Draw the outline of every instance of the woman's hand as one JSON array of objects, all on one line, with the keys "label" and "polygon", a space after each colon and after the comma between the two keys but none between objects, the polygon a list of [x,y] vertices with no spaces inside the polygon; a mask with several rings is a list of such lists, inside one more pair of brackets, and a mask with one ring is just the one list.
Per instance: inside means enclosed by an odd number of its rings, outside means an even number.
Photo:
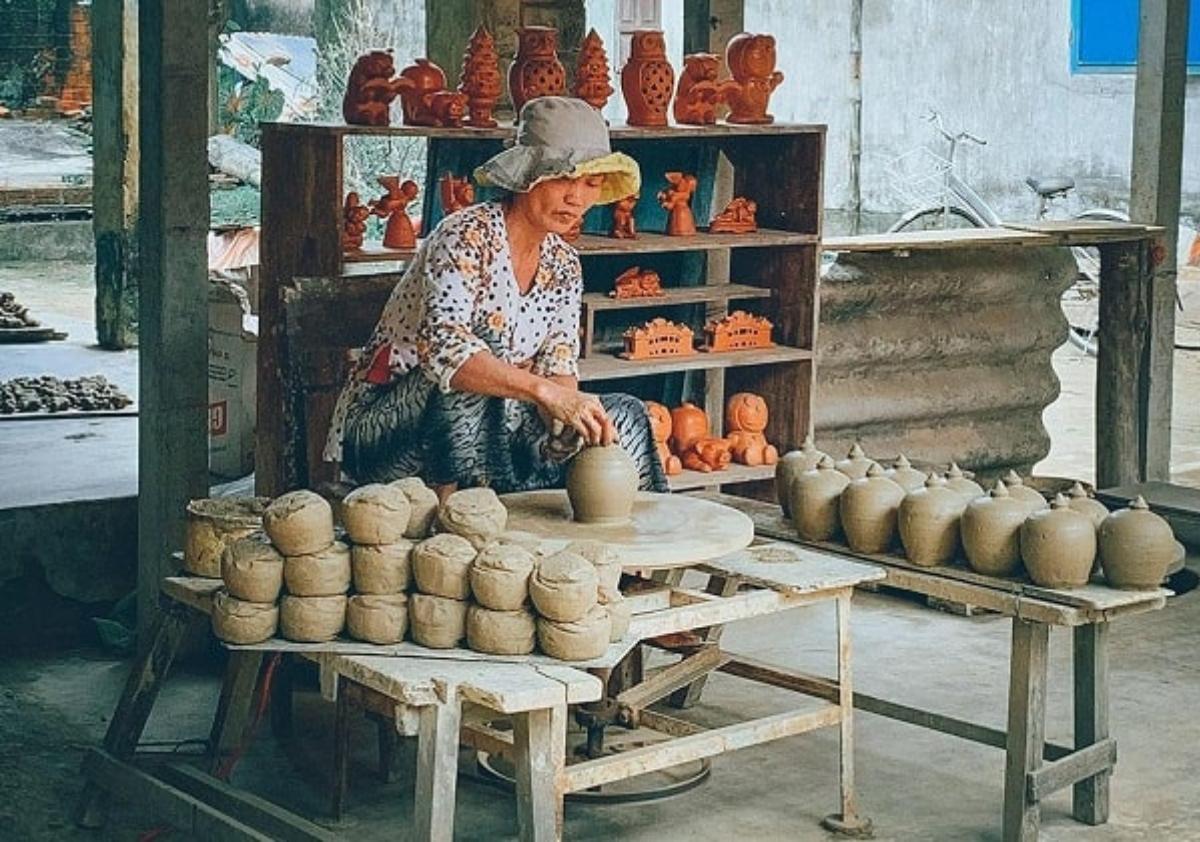
[{"label": "woman's hand", "polygon": [[538,396],[537,405],[553,434],[553,422],[558,422],[577,431],[587,445],[608,445],[616,442],[616,429],[597,396],[579,391],[549,380],[545,380]]}]

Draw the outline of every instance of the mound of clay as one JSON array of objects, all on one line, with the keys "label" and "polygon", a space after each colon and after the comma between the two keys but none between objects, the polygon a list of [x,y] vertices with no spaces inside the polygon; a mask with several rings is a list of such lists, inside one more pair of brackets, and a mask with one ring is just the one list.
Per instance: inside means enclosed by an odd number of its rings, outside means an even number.
[{"label": "mound of clay", "polygon": [[403,593],[389,595],[356,595],[349,597],[346,612],[346,627],[350,636],[356,639],[377,644],[393,644],[402,641],[406,632],[408,623],[407,598]]},{"label": "mound of clay", "polygon": [[380,545],[394,543],[403,538],[409,522],[411,507],[407,495],[400,489],[392,485],[368,484],[355,489],[342,500],[341,513],[344,526],[354,544]]},{"label": "mound of clay", "polygon": [[259,603],[275,603],[282,588],[284,560],[263,532],[257,532],[243,538],[238,539],[227,545],[221,559],[221,575],[229,594],[239,599]]},{"label": "mound of clay", "polygon": [[534,615],[529,610],[494,611],[473,604],[467,611],[467,634],[468,646],[475,651],[499,655],[523,655],[533,652],[536,642],[536,624]]},{"label": "mound of clay", "polygon": [[471,592],[478,603],[486,608],[496,611],[515,611],[522,608],[528,600],[528,581],[535,565],[535,558],[530,551],[517,545],[496,541],[485,546],[477,555],[470,569]]},{"label": "mound of clay", "polygon": [[351,559],[350,548],[342,542],[336,541],[322,550],[311,554],[285,557],[283,573],[288,593],[296,596],[313,597],[331,596],[348,592],[351,580]]},{"label": "mound of clay", "polygon": [[466,538],[478,549],[496,538],[504,531],[507,521],[507,511],[494,491],[488,488],[474,488],[457,491],[449,495],[439,510],[438,521],[443,530]]},{"label": "mound of clay", "polygon": [[544,653],[552,657],[567,661],[588,660],[602,656],[607,650],[611,635],[611,623],[609,612],[601,605],[595,605],[582,618],[573,622],[559,622],[540,617],[537,621],[537,635],[539,646]]},{"label": "mound of clay", "polygon": [[429,648],[445,649],[457,647],[466,635],[466,618],[468,607],[468,602],[424,594],[413,594],[409,601],[409,621],[414,641]]},{"label": "mound of clay", "polygon": [[423,593],[458,600],[466,600],[470,594],[469,570],[476,555],[476,549],[464,538],[453,534],[443,533],[432,537],[416,545],[412,554],[412,570],[418,589]]},{"label": "mound of clay", "polygon": [[285,595],[280,602],[280,628],[283,636],[290,640],[300,642],[323,642],[331,640],[339,634],[345,625],[347,601],[346,595],[310,597]]},{"label": "mound of clay", "polygon": [[275,635],[281,612],[276,605],[244,601],[231,596],[224,590],[219,590],[214,594],[211,618],[213,631],[218,638],[230,644],[245,645],[260,643]]},{"label": "mound of clay", "polygon": [[273,544],[284,556],[299,556],[317,552],[329,546],[334,540],[332,508],[326,500],[314,492],[307,490],[298,490],[279,496],[268,505],[263,516],[263,525]]},{"label": "mound of clay", "polygon": [[406,539],[394,543],[381,545],[356,545],[351,548],[352,579],[356,591],[365,594],[394,594],[406,591],[410,583],[411,557],[414,544]]},{"label": "mound of clay", "polygon": [[440,503],[437,494],[418,477],[409,477],[392,482],[391,486],[400,489],[406,496],[410,504],[410,518],[404,534],[407,538],[419,540],[429,536],[436,519]]},{"label": "mound of clay", "polygon": [[597,602],[598,579],[595,567],[583,557],[571,552],[563,551],[542,560],[535,570],[529,581],[530,596],[539,614],[544,617],[560,622],[573,622],[582,619]]}]

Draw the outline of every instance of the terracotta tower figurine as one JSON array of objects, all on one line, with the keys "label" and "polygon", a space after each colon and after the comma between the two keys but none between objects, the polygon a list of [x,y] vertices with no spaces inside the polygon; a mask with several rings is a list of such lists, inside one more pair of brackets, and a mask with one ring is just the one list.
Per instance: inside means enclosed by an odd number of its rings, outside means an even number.
[{"label": "terracotta tower figurine", "polygon": [[482,24],[472,35],[464,56],[458,91],[467,97],[468,125],[478,128],[490,128],[498,125],[492,114],[495,105],[499,98],[502,88],[498,54],[493,36]]},{"label": "terracotta tower figurine", "polygon": [[573,94],[599,110],[603,108],[614,91],[610,83],[610,68],[603,42],[595,29],[591,29],[581,44],[574,79]]},{"label": "terracotta tower figurine", "polygon": [[613,204],[611,237],[625,239],[636,239],[637,235],[635,226],[634,211],[639,198],[639,194],[633,194],[619,200]]},{"label": "terracotta tower figurine", "polygon": [[697,186],[697,181],[694,175],[678,172],[667,172],[666,177],[670,186],[658,193],[658,200],[661,206],[668,211],[667,234],[673,236],[691,236],[696,234],[695,220],[690,205],[691,198]]},{"label": "terracotta tower figurine", "polygon": [[717,105],[722,101],[724,84],[717,81],[720,59],[717,55],[709,53],[696,53],[684,57],[684,69],[680,75],[673,106],[674,121],[679,124],[706,125],[715,124]]},{"label": "terracotta tower figurine", "polygon": [[418,187],[414,181],[406,180],[401,183],[399,176],[380,176],[378,182],[387,192],[372,204],[375,215],[387,220],[383,244],[386,248],[399,249],[412,249],[416,247],[416,232],[405,208],[417,197]]},{"label": "terracotta tower figurine", "polygon": [[776,69],[775,39],[772,35],[741,33],[729,40],[726,52],[726,62],[732,76],[732,81],[726,83],[726,99],[732,110],[726,120],[731,123],[750,124],[772,123],[775,118],[766,112],[771,93],[783,82],[783,74]]},{"label": "terracotta tower figurine", "polygon": [[557,29],[538,25],[518,28],[518,48],[516,56],[509,69],[508,77],[510,96],[515,111],[519,116],[520,108],[529,100],[544,95],[566,95],[566,76],[565,69],[557,56]]},{"label": "terracotta tower figurine", "polygon": [[630,56],[621,72],[622,90],[628,110],[627,123],[632,126],[666,126],[668,107],[671,101],[674,79],[674,72],[667,58],[665,39],[661,30],[639,30],[632,33]]}]

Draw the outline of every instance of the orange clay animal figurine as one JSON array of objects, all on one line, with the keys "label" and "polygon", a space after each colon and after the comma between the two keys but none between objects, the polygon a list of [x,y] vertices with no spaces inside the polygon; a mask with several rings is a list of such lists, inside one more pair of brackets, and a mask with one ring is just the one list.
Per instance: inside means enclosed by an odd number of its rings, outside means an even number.
[{"label": "orange clay animal figurine", "polygon": [[696,234],[695,220],[690,204],[691,198],[697,187],[697,180],[694,175],[678,172],[666,172],[666,178],[670,186],[659,192],[657,197],[660,204],[668,213],[667,234],[673,236],[691,236]]},{"label": "orange clay animal figurine", "polygon": [[639,198],[639,194],[633,194],[618,200],[613,206],[610,237],[624,239],[636,239],[637,237],[634,215],[634,210]]},{"label": "orange clay animal figurine", "polygon": [[655,442],[655,448],[665,473],[669,476],[679,474],[682,470],[682,463],[678,456],[672,453],[667,443],[672,431],[672,423],[670,411],[662,404],[647,400],[645,403],[649,416],[653,438]]},{"label": "orange clay animal figurine", "polygon": [[366,227],[366,221],[372,214],[372,208],[362,203],[357,192],[352,191],[347,194],[343,209],[343,225],[341,243],[344,252],[355,251],[361,249],[363,245]]},{"label": "orange clay animal figurine", "polygon": [[765,400],[759,395],[747,392],[740,392],[731,396],[726,405],[726,439],[730,442],[734,461],[750,466],[773,465],[778,462],[778,450],[768,443],[764,434],[768,420],[768,410]]},{"label": "orange clay animal figurine", "polygon": [[359,57],[353,66],[343,98],[343,118],[347,124],[377,126],[389,126],[390,103],[413,85],[412,81],[396,75],[393,57],[390,50],[373,50]]}]

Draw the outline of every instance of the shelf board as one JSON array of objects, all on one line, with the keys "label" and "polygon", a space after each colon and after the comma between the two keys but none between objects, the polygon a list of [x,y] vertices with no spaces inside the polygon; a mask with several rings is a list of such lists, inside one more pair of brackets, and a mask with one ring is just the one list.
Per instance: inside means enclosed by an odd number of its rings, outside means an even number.
[{"label": "shelf board", "polygon": [[671,491],[678,491],[744,482],[767,480],[772,480],[775,475],[775,465],[749,466],[733,463],[723,470],[706,473],[698,471],[686,470],[679,474],[668,477],[668,483]]},{"label": "shelf board", "polygon": [[612,297],[606,293],[584,293],[583,304],[594,311],[625,309],[632,309],[679,305],[737,299],[768,298],[773,295],[773,289],[743,284],[723,283],[689,287],[665,288],[662,296],[630,298],[621,299]]},{"label": "shelf board", "polygon": [[384,247],[377,243],[366,243],[361,249],[343,253],[343,263],[364,263],[402,261],[410,260],[416,253],[416,249],[393,249]]},{"label": "shelf board", "polygon": [[787,346],[775,346],[771,348],[753,350],[716,352],[699,352],[685,356],[673,356],[644,360],[625,360],[612,354],[602,353],[579,360],[580,376],[581,381],[594,381],[693,370],[706,370],[759,365],[799,362],[813,359],[813,351]]},{"label": "shelf board", "polygon": [[[365,126],[328,122],[289,123],[284,122],[267,122],[262,125],[269,131],[339,135],[362,135],[470,140],[475,139],[490,139],[507,140],[515,137],[515,127],[506,121],[494,128],[482,129],[469,127],[447,128],[395,125],[383,127]],[[827,126],[820,124],[777,123],[756,125],[719,124],[709,126],[671,125],[664,127],[637,127],[618,124],[610,125],[610,137],[615,140],[635,140],[769,136],[796,134],[824,134]]]},{"label": "shelf board", "polygon": [[811,245],[819,243],[820,238],[816,235],[769,229],[760,229],[756,232],[743,234],[711,234],[702,230],[694,236],[671,236],[659,233],[639,231],[636,240],[617,239],[601,235],[583,234],[573,245],[581,255],[597,255],[715,250],[720,249]]}]

